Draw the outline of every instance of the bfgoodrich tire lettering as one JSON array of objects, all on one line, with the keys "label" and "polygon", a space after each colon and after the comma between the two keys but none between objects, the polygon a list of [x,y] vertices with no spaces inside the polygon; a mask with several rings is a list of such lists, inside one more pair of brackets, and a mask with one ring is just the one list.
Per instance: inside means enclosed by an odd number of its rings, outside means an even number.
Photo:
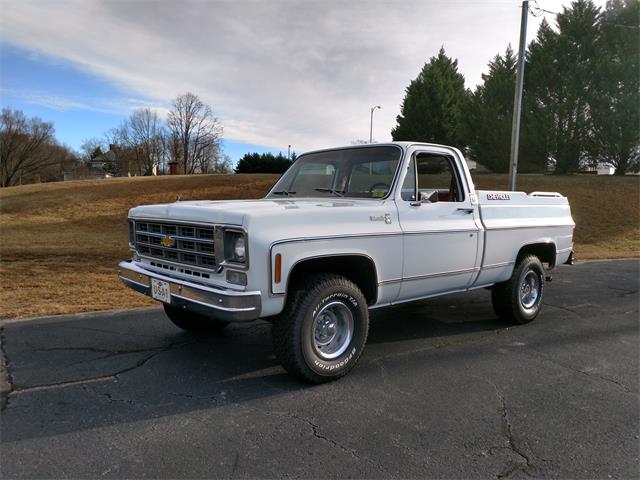
[{"label": "bfgoodrich tire lettering", "polygon": [[309,278],[291,294],[285,310],[273,323],[273,342],[276,355],[284,367],[290,374],[307,381],[318,383],[334,380],[344,375],[354,367],[364,348],[368,333],[369,321],[366,301],[362,293],[354,283],[342,276],[330,274],[318,274]]}]

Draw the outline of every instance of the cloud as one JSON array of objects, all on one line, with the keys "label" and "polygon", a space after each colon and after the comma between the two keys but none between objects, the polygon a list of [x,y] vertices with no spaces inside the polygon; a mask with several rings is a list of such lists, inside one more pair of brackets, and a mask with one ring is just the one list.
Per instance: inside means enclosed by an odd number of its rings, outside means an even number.
[{"label": "cloud", "polygon": [[81,99],[65,96],[51,94],[44,91],[19,88],[0,87],[0,92],[1,96],[20,100],[24,102],[49,108],[58,111],[83,110],[127,116],[132,110],[145,108],[149,108],[156,111],[162,118],[166,117],[169,111],[168,102],[164,104],[140,98],[117,98],[113,99],[101,98],[94,98],[90,99],[85,97]]},{"label": "cloud", "polygon": [[[439,1],[411,0],[347,1],[241,0],[237,1],[126,2],[59,1],[53,2],[5,1],[0,26],[2,40],[30,50],[64,59],[125,89],[165,110],[174,96],[191,90],[213,106],[225,127],[225,138],[283,149],[290,143],[297,151],[337,144],[348,144],[356,138],[368,138],[370,106],[380,104],[383,109],[375,112],[374,135],[379,141],[388,140],[406,87],[425,63],[443,44],[448,53],[456,58],[470,88],[479,82],[487,63],[496,53],[503,52],[509,42],[517,44],[520,14],[519,1]],[[542,4],[548,10],[560,10],[563,2],[547,0]],[[538,19],[532,19],[529,38],[534,35]]]},{"label": "cloud", "polygon": [[50,108],[55,110],[62,111],[82,109],[90,109],[89,105],[80,101],[56,95],[48,94],[44,92],[27,91],[8,88],[0,88],[0,92],[4,95],[19,99],[25,102]]}]

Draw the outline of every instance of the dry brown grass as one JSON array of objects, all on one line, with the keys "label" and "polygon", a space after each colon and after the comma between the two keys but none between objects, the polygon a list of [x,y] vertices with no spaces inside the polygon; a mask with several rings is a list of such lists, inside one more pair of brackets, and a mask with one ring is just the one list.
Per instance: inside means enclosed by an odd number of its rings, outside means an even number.
[{"label": "dry brown grass", "polygon": [[[209,175],[144,178],[129,178],[44,184],[0,189],[0,318],[24,317],[150,305],[154,302],[122,286],[115,276],[116,262],[128,256],[126,218],[128,209],[139,204],[173,202],[179,192],[183,200],[257,198],[263,195],[275,181],[275,175]],[[579,259],[635,257],[640,255],[639,196],[640,179],[633,177],[622,178],[581,176],[563,177],[539,176],[520,176],[518,187],[526,191],[541,190],[559,191],[569,196],[576,224],[576,248]],[[475,177],[477,188],[503,189],[507,182],[505,175],[484,175]]]}]

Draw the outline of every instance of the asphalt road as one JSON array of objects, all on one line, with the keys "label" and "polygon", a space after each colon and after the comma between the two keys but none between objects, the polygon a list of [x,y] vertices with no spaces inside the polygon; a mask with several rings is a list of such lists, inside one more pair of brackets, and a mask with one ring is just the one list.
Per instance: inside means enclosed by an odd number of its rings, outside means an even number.
[{"label": "asphalt road", "polygon": [[143,477],[147,478],[248,477],[396,478],[400,477],[493,478],[639,478],[639,340],[638,289],[640,266],[639,261],[612,261],[560,267],[548,288],[542,314],[533,324],[509,328],[495,319],[485,290],[373,312],[370,341],[357,367],[344,379],[327,385],[309,386],[292,381],[276,363],[270,344],[270,325],[264,322],[234,326],[221,338],[191,335],[174,328],[158,309],[61,317],[2,324],[3,346],[12,385],[1,416],[1,478]]}]

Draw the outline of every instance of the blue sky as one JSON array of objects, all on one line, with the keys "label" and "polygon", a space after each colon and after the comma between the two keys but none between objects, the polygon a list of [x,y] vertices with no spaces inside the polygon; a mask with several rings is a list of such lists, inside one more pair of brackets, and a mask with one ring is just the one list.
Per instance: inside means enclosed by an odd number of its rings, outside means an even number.
[{"label": "blue sky", "polygon": [[[150,107],[165,115],[173,97],[192,91],[213,108],[224,127],[224,151],[235,160],[247,151],[286,151],[289,143],[297,153],[317,148],[344,145],[369,137],[370,106],[381,105],[374,115],[373,136],[376,141],[389,141],[407,85],[441,46],[457,62],[469,89],[478,85],[490,59],[518,42],[521,0],[370,0],[364,1],[222,0],[138,1],[58,0],[54,1],[0,0],[0,103],[53,122],[60,141],[76,149],[87,138],[95,137],[120,124],[134,108]],[[529,15],[529,41],[544,18],[554,24],[554,13],[539,12],[538,16]],[[541,8],[558,13],[570,0],[537,0]],[[602,7],[606,0],[595,0]]]},{"label": "blue sky", "polygon": [[[132,108],[147,106],[168,108],[170,101],[163,104],[137,94],[98,76],[82,70],[67,61],[40,53],[36,53],[4,43],[0,45],[0,75],[1,81],[0,106],[21,110],[28,116],[36,116],[54,124],[58,141],[72,148],[78,150],[84,140],[94,137],[102,137],[105,132],[120,125]],[[237,141],[224,139],[224,151],[235,162],[246,152],[269,152],[278,153],[278,149]],[[284,154],[288,146],[284,146]]]}]

